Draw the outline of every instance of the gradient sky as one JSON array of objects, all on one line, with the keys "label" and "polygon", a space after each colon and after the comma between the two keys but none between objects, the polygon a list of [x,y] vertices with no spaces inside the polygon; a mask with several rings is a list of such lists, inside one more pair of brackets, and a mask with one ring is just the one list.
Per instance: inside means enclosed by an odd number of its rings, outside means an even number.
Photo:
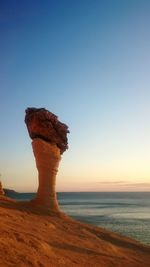
[{"label": "gradient sky", "polygon": [[69,150],[63,154],[57,179],[57,191],[150,191],[150,0],[55,0],[51,1],[31,0],[0,0],[0,167],[1,179],[4,186],[20,191],[35,191],[37,187],[37,172],[31,146],[31,141],[28,135],[24,121],[24,110],[28,107],[44,107],[56,114],[62,122],[68,124],[70,129],[69,140]]}]

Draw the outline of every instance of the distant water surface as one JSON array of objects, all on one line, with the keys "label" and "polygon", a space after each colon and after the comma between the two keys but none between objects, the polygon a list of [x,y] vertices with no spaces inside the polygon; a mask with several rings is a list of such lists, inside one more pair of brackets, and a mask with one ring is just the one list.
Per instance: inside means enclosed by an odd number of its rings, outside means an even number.
[{"label": "distant water surface", "polygon": [[[150,192],[129,192],[131,193],[123,192],[84,192],[80,193],[70,192],[64,193],[58,193],[58,199],[61,209],[69,215],[77,220],[91,224],[111,230],[118,233],[131,237],[138,240],[143,243],[150,244]],[[27,200],[31,199],[35,197],[35,193],[18,193],[14,197],[19,200]]]}]

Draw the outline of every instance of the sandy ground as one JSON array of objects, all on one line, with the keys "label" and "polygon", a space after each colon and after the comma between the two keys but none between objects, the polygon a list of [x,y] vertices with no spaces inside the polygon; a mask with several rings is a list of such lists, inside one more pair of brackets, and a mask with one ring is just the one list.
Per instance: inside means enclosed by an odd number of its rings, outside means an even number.
[{"label": "sandy ground", "polygon": [[0,266],[3,267],[7,266],[24,267],[32,266],[47,267],[74,267],[72,266],[101,267],[150,267],[150,247],[145,246],[134,240],[127,238],[106,230],[75,221],[63,214],[53,214],[49,215],[45,212],[39,209],[31,207],[29,203],[22,203],[12,202],[7,199],[0,199]]}]

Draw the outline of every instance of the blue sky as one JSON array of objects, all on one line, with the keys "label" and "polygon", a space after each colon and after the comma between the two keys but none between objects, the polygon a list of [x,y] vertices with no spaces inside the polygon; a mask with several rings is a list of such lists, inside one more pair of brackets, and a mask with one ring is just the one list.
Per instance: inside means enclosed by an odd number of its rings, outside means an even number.
[{"label": "blue sky", "polygon": [[0,107],[1,121],[0,145],[1,149],[0,156],[0,168],[1,178],[4,185],[20,191],[35,191],[37,186],[37,173],[31,147],[31,143],[24,122],[24,111],[28,106],[45,107],[57,115],[70,127],[69,144],[69,150],[63,154],[57,179],[57,191],[150,191],[150,125],[149,121],[150,115],[150,77],[149,73],[150,67],[150,2],[145,0],[109,0],[103,1],[93,0],[29,1],[1,0],[0,5],[0,34],[1,38],[0,47]]}]

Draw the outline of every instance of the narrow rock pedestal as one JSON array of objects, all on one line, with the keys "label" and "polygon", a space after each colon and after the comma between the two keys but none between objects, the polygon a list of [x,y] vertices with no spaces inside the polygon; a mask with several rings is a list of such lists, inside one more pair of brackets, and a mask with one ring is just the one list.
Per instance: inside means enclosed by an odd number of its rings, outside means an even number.
[{"label": "narrow rock pedestal", "polygon": [[48,143],[40,138],[37,138],[33,139],[32,144],[33,152],[35,157],[36,165],[38,172],[39,185],[36,198],[32,200],[32,203],[41,206],[47,210],[54,212],[59,212],[59,208],[57,200],[55,188],[56,180],[56,176],[58,169],[59,163],[61,158],[60,153],[60,149],[54,144]]},{"label": "narrow rock pedestal", "polygon": [[56,194],[55,190],[56,176],[61,156],[68,148],[68,144],[67,133],[69,133],[68,126],[65,124],[59,121],[57,116],[44,108],[36,108],[32,107],[26,109],[25,120],[27,127],[29,135],[32,140],[32,146],[38,172],[39,185],[36,198],[30,201],[36,206],[40,206],[43,209],[49,213],[54,212],[59,212],[59,208]]}]

